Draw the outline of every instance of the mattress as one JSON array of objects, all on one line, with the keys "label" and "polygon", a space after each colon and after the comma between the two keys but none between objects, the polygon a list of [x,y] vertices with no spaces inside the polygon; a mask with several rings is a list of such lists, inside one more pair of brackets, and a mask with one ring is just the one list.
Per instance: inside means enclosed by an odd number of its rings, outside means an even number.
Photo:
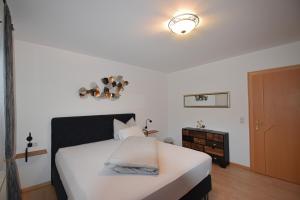
[{"label": "mattress", "polygon": [[56,164],[61,180],[63,184],[69,200],[136,200],[145,199],[149,200],[156,199],[178,199],[188,192],[210,174],[211,170],[211,157],[204,153],[174,145],[158,142],[159,175],[155,176],[135,175],[115,175],[108,173],[107,169],[104,164],[112,153],[120,145],[121,141],[117,140],[107,140],[103,141],[64,148],[59,149],[55,157]]}]

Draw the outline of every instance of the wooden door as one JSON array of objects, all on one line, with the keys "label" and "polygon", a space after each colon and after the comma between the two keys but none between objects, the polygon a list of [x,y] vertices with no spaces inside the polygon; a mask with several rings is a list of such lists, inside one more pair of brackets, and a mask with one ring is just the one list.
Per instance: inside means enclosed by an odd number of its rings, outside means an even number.
[{"label": "wooden door", "polygon": [[251,165],[251,169],[257,172],[277,178],[300,184],[300,65],[296,66],[266,70],[258,72],[252,72],[248,74],[249,88],[250,129]]}]

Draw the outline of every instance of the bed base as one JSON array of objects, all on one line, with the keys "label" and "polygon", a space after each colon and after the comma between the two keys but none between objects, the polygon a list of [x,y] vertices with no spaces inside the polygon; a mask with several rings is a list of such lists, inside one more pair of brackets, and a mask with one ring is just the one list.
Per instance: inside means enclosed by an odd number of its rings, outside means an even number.
[{"label": "bed base", "polygon": [[[135,119],[135,114],[131,113],[127,114],[100,115],[92,116],[67,117],[55,118],[51,119],[51,140],[52,138],[51,147],[51,182],[55,189],[57,196],[57,200],[67,200],[67,195],[64,188],[58,173],[55,162],[55,155],[59,148],[100,141],[112,139],[113,137],[113,119],[117,119],[125,123],[132,117]],[[189,192],[180,199],[183,200],[190,200],[199,199],[208,200],[208,194],[212,187],[211,180],[211,176],[209,175],[204,179]]]},{"label": "bed base", "polygon": [[204,179],[191,190],[185,195],[180,199],[183,200],[198,200],[196,199],[203,200],[208,200],[209,196],[209,192],[211,191],[212,187],[211,180],[211,176],[209,175]]},{"label": "bed base", "polygon": [[[208,200],[209,198],[209,192],[210,192],[212,188],[211,183],[211,176],[209,175],[204,179],[197,185],[188,193],[179,200]],[[57,170],[55,175],[53,180],[52,178],[52,185],[54,186],[58,200],[67,200],[67,195],[64,188],[59,176]]]}]

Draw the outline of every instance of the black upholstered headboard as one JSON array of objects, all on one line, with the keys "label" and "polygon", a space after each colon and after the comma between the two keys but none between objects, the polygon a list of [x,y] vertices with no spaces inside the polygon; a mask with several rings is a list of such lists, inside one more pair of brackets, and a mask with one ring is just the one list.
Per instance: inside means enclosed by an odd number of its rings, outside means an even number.
[{"label": "black upholstered headboard", "polygon": [[61,183],[57,171],[55,163],[55,155],[59,148],[77,145],[99,141],[111,139],[113,138],[113,119],[117,119],[126,123],[132,116],[135,120],[135,114],[130,113],[128,114],[118,114],[104,115],[86,116],[64,117],[57,118],[53,118],[51,122],[51,176],[52,184],[56,185]]}]

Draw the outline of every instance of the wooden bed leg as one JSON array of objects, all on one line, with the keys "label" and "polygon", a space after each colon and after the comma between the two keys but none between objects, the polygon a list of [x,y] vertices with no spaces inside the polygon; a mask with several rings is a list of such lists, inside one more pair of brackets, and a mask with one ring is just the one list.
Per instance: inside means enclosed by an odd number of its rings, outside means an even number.
[{"label": "wooden bed leg", "polygon": [[209,196],[208,193],[201,199],[205,200],[209,200]]},{"label": "wooden bed leg", "polygon": [[201,196],[201,200],[208,200],[208,194],[205,194],[202,198]]}]

